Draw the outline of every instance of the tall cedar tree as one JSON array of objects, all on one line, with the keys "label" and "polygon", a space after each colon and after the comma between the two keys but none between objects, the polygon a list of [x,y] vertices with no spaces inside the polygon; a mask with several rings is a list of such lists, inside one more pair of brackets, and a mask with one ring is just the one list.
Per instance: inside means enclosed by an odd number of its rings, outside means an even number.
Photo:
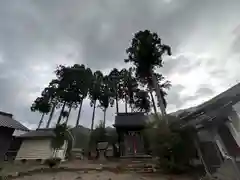
[{"label": "tall cedar tree", "polygon": [[161,111],[163,116],[166,116],[166,113],[165,108],[163,102],[163,98],[160,89],[159,85],[155,76],[154,72],[158,67],[162,67],[163,63],[162,57],[166,51],[168,55],[171,55],[171,49],[169,46],[162,44],[161,40],[156,33],[153,33],[148,30],[144,30],[146,31],[140,31],[135,34],[132,40],[131,45],[126,51],[128,55],[128,58],[124,60],[126,61],[124,62],[130,62],[134,65],[136,70],[136,74],[135,74],[138,79],[152,79],[152,80],[154,87],[160,106]]}]

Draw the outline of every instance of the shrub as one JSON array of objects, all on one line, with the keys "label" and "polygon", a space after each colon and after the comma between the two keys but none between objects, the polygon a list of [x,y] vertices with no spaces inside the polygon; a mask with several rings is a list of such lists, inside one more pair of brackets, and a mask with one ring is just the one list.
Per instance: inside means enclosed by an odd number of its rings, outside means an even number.
[{"label": "shrub", "polygon": [[21,159],[21,161],[24,165],[25,164],[27,160],[25,159]]},{"label": "shrub", "polygon": [[50,158],[46,160],[45,163],[47,165],[51,168],[55,167],[57,164],[58,166],[61,160],[60,158]]},{"label": "shrub", "polygon": [[149,136],[150,145],[153,155],[157,156],[159,160],[159,164],[161,168],[167,172],[176,173],[182,173],[184,172],[190,168],[190,163],[192,159],[195,155],[195,149],[188,133],[188,132],[184,131],[180,131],[176,129],[172,129],[162,121],[160,121],[156,127],[151,129],[152,130],[147,130],[152,133]]}]

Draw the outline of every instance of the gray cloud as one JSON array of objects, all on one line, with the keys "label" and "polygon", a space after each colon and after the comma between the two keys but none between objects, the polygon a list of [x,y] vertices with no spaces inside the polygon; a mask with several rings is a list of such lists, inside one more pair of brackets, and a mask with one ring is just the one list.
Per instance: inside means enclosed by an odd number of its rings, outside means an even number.
[{"label": "gray cloud", "polygon": [[[169,77],[176,72],[183,76],[201,66],[206,69],[204,71],[216,79],[222,79],[222,86],[227,86],[228,82],[235,83],[238,72],[236,62],[240,59],[234,58],[228,60],[235,68],[225,68],[224,64],[230,55],[206,58],[199,57],[194,59],[183,53],[187,51],[196,54],[206,49],[210,52],[218,51],[220,55],[224,49],[233,48],[233,53],[238,53],[239,36],[235,36],[235,41],[216,50],[213,45],[215,41],[222,37],[222,32],[227,29],[234,29],[239,16],[238,8],[240,4],[237,0],[226,1],[222,0],[205,0],[201,1],[195,0],[173,0],[168,3],[158,0],[153,0],[149,2],[144,0],[123,1],[111,0],[98,1],[60,0],[35,0],[31,1],[27,0],[11,0],[0,2],[0,99],[0,109],[14,113],[16,118],[29,124],[36,124],[40,118],[38,114],[29,112],[29,105],[53,76],[52,72],[57,64],[84,63],[93,68],[105,70],[114,67],[122,67],[125,56],[125,50],[128,46],[133,33],[139,30],[148,29],[159,33],[164,43],[171,45],[174,55],[178,55],[177,58],[165,58],[165,68],[159,70]],[[169,92],[168,100],[170,105],[175,108],[182,107],[188,100],[179,93],[188,87],[173,80],[174,86]],[[89,127],[91,119],[91,109],[87,100],[84,105],[81,123]],[[114,108],[110,108],[107,119],[110,125],[113,120]],[[206,89],[200,88],[196,94],[195,98],[199,92],[203,94],[212,93]],[[100,108],[95,116],[99,120],[103,117]],[[73,125],[76,117],[76,112],[70,117],[70,121]]]},{"label": "gray cloud", "polygon": [[203,98],[210,97],[216,93],[212,90],[214,89],[208,85],[200,85],[200,86],[195,93],[194,96],[187,96],[183,98],[184,103],[185,102],[190,101],[194,101],[200,98]]},{"label": "gray cloud", "polygon": [[180,94],[184,88],[184,86],[180,85],[173,85],[168,93],[167,100],[167,101],[169,105],[173,105],[176,107],[174,108],[178,108],[181,107],[184,103],[184,102],[181,98]]},{"label": "gray cloud", "polygon": [[212,88],[206,87],[202,87],[198,89],[196,93],[197,95],[201,95],[208,96],[214,94],[214,90],[213,92]]}]

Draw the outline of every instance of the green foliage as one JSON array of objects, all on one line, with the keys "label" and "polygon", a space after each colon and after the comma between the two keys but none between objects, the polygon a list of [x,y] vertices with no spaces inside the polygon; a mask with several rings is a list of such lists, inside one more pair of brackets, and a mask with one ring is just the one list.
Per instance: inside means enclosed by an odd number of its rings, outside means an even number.
[{"label": "green foliage", "polygon": [[91,101],[91,106],[100,98],[101,94],[101,90],[104,76],[103,75],[101,71],[97,71],[95,72],[94,72],[92,81],[89,88],[89,97]]},{"label": "green foliage", "polygon": [[153,70],[157,67],[162,67],[163,63],[162,58],[162,56],[166,51],[168,55],[171,55],[171,50],[169,46],[162,44],[161,40],[156,33],[153,33],[148,30],[144,30],[146,31],[140,31],[135,34],[133,39],[132,40],[131,45],[126,51],[128,55],[128,59],[125,60],[125,62],[130,62],[134,64],[136,68],[136,77],[141,78],[151,77],[152,70]]},{"label": "green foliage", "polygon": [[[163,88],[160,83],[160,87],[158,87],[159,81],[163,80],[162,79],[162,76],[153,72],[159,67],[163,67],[163,62],[162,57],[166,51],[168,55],[171,55],[171,50],[170,46],[162,44],[161,40],[156,33],[153,33],[148,30],[144,30],[146,31],[140,31],[135,34],[132,40],[131,45],[126,51],[128,58],[124,60],[126,61],[124,62],[129,62],[133,64],[135,69],[135,75],[138,81],[139,81],[145,86],[147,85],[151,92],[154,90],[152,89],[154,89],[157,95],[159,101],[164,101],[163,102],[160,107],[163,115],[164,114],[165,116],[165,110],[167,103],[164,97],[166,93],[163,89]],[[153,81],[155,76],[152,75],[156,74],[156,82]],[[156,108],[154,105],[154,109],[156,112]]]},{"label": "green foliage", "polygon": [[138,90],[138,84],[137,80],[133,75],[133,69],[131,68],[127,69],[122,69],[120,72],[120,86],[119,84],[120,93],[119,95],[120,99],[124,99],[126,103],[129,103],[131,107],[134,103],[134,95]]},{"label": "green foliage", "polygon": [[50,158],[46,160],[45,161],[44,163],[50,167],[51,168],[52,168],[59,164],[61,160],[60,158]]},{"label": "green foliage", "polygon": [[[167,172],[176,173],[180,173],[186,171],[190,166],[190,162],[195,155],[195,149],[192,141],[187,131],[180,131],[176,129],[172,130],[171,125],[170,126],[165,124],[165,121],[161,120],[158,119],[160,118],[155,117],[158,122],[152,122],[149,124],[144,132],[148,139],[148,147],[152,152],[155,155],[159,158],[159,163],[162,168]],[[169,119],[173,118],[175,117],[169,117]],[[173,121],[176,119],[172,120]]]},{"label": "green foliage", "polygon": [[44,97],[38,97],[34,102],[31,107],[31,111],[40,111],[38,112],[44,113],[46,114],[50,112],[51,107],[49,103],[48,99],[47,99]]},{"label": "green foliage", "polygon": [[64,144],[65,140],[69,141],[68,142],[68,144],[72,144],[73,142],[71,141],[73,141],[71,133],[70,135],[69,127],[64,123],[62,124],[57,124],[53,131],[55,136],[52,139],[51,143],[51,147],[55,150],[61,148]]},{"label": "green foliage", "polygon": [[148,92],[141,90],[140,90],[136,92],[134,98],[134,109],[138,111],[139,112],[144,112],[148,113],[150,110],[150,98],[148,94]]},{"label": "green foliage", "polygon": [[[164,99],[164,104],[166,108],[167,103],[164,97],[167,95],[166,91],[170,86],[170,82],[165,80],[163,76],[160,74],[155,73],[160,87],[159,91],[153,84],[152,79],[152,74],[157,67],[162,67],[163,62],[162,57],[166,51],[169,56],[171,51],[169,46],[162,44],[161,40],[156,33],[153,33],[148,30],[137,32],[133,38],[131,45],[127,50],[128,59],[124,61],[133,63],[133,67],[119,70],[115,68],[107,75],[98,70],[94,72],[89,68],[82,64],[75,64],[71,66],[59,65],[54,72],[56,76],[43,91],[41,96],[35,100],[31,108],[32,111],[38,111],[45,114],[51,111],[47,126],[48,127],[52,118],[55,108],[62,108],[57,123],[59,124],[64,116],[68,118],[71,111],[66,112],[66,108],[70,109],[79,107],[79,112],[77,117],[76,126],[78,126],[81,112],[82,102],[87,96],[90,100],[90,105],[94,107],[93,109],[92,124],[91,129],[93,129],[95,113],[95,109],[99,103],[104,112],[104,121],[105,123],[106,112],[109,107],[113,106],[115,100],[116,104],[116,110],[118,114],[118,101],[121,100],[125,101],[126,112],[127,111],[128,103],[133,111],[149,112],[151,104],[146,89],[151,92],[154,91],[159,92]],[[145,91],[139,90],[139,85],[141,84]]]},{"label": "green foliage", "polygon": [[69,115],[68,111],[63,111],[62,113],[62,117],[65,118]]},{"label": "green foliage", "polygon": [[103,80],[100,90],[101,94],[99,98],[100,105],[105,109],[106,109],[110,106],[109,105],[113,106],[114,102],[114,98],[115,96],[113,92],[111,90],[111,82],[108,76],[105,76],[103,79]]}]

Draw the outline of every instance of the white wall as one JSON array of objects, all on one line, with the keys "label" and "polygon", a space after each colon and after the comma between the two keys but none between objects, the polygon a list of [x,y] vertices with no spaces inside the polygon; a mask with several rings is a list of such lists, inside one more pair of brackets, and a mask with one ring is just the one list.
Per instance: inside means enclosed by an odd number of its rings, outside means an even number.
[{"label": "white wall", "polygon": [[233,110],[237,113],[231,113],[230,116],[233,124],[236,130],[236,131],[240,132],[240,102],[239,102],[234,105],[233,106]]},{"label": "white wall", "polygon": [[[36,139],[32,139],[30,140],[24,140],[20,148],[16,157],[16,160],[27,159],[27,160],[42,159],[42,160],[50,158],[53,156],[53,150],[51,147],[51,139],[42,139],[38,140]],[[62,148],[55,153],[55,157],[60,157],[58,158],[64,159],[65,157],[67,146],[67,142],[66,140]]]},{"label": "white wall", "polygon": [[231,133],[238,145],[240,148],[240,102],[239,102],[232,106],[232,108],[233,112],[230,113],[228,117],[230,121],[226,122],[226,124],[229,129]]},{"label": "white wall", "polygon": [[55,156],[56,157],[61,158],[63,161],[65,159],[66,151],[67,151],[68,143],[66,140],[63,145],[60,149],[56,151]]},{"label": "white wall", "polygon": [[51,157],[52,155],[52,150],[50,144],[50,139],[46,139],[40,140],[30,139],[32,140],[25,140],[23,141],[21,146],[17,154],[16,159],[16,160],[27,159],[47,159]]},{"label": "white wall", "polygon": [[13,134],[13,136],[16,136],[17,137],[23,134],[27,133],[27,131],[17,130],[15,130]]}]

